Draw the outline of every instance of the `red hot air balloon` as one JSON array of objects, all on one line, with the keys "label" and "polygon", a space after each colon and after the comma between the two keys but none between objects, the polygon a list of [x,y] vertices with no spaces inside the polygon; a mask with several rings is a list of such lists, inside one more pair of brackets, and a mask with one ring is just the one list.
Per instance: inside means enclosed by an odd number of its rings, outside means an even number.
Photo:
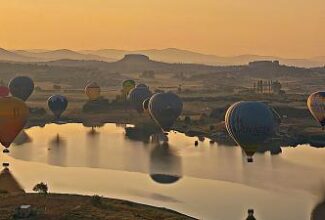
[{"label": "red hot air balloon", "polygon": [[10,91],[8,87],[6,86],[1,85],[0,88],[0,97],[7,97],[8,96]]}]

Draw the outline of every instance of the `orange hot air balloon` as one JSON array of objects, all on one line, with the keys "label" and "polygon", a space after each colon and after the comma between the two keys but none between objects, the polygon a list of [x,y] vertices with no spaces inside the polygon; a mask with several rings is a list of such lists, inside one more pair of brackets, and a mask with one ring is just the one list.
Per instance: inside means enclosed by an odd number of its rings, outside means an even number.
[{"label": "orange hot air balloon", "polygon": [[[24,127],[26,123],[29,112],[28,108],[25,103],[21,100],[17,98],[13,97],[3,97],[1,98],[0,99],[0,143],[6,148],[10,148],[9,147],[19,133]],[[3,151],[5,152],[9,152],[8,149],[7,149]]]},{"label": "orange hot air balloon", "polygon": [[100,88],[96,82],[91,82],[93,83],[89,83],[85,88],[85,92],[89,99],[92,100],[97,100],[99,98],[101,90],[100,89]]}]

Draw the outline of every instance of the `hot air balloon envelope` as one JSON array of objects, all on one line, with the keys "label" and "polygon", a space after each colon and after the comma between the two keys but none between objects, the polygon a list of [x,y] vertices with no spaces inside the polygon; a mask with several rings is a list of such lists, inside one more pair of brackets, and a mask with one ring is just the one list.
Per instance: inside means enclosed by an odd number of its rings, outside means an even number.
[{"label": "hot air balloon envelope", "polygon": [[48,100],[48,106],[49,108],[53,113],[56,117],[57,118],[59,118],[63,112],[64,112],[67,107],[68,103],[68,101],[65,96],[59,95],[52,95]]},{"label": "hot air balloon envelope", "polygon": [[143,104],[143,110],[144,112],[148,112],[150,98],[148,98],[144,100],[142,106]]},{"label": "hot air balloon envelope", "polygon": [[0,86],[0,97],[4,97],[8,96],[10,91],[8,87],[4,86]]},{"label": "hot air balloon envelope", "polygon": [[266,140],[273,136],[275,132],[276,124],[274,116],[270,108],[265,104],[261,102],[238,102],[229,107],[226,113],[225,120],[226,127],[229,134],[245,152],[248,157],[248,161],[252,163],[252,157],[253,155],[261,145],[265,144]]},{"label": "hot air balloon envelope", "polygon": [[89,83],[85,88],[85,92],[89,99],[92,100],[97,100],[100,95],[101,90],[100,89],[100,88],[97,83],[93,82],[91,83]]},{"label": "hot air balloon envelope", "polygon": [[34,89],[34,84],[32,79],[26,76],[19,76],[17,77],[16,77],[9,82],[9,86],[10,92],[12,95],[13,96],[23,100],[24,101],[26,101],[32,93]]},{"label": "hot air balloon envelope", "polygon": [[143,104],[144,100],[148,99],[152,94],[150,90],[146,87],[137,87],[133,89],[129,92],[128,99],[132,106],[136,109],[138,113],[143,113]]},{"label": "hot air balloon envelope", "polygon": [[9,147],[19,133],[24,127],[26,123],[29,112],[29,110],[25,103],[21,100],[17,98],[13,97],[2,97],[4,98],[0,98],[0,141],[3,146],[7,148]]},{"label": "hot air balloon envelope", "polygon": [[320,92],[316,92],[310,95],[307,101],[307,106],[310,112],[315,119],[317,121],[318,121],[323,128],[324,130],[325,122],[325,91],[318,91]]},{"label": "hot air balloon envelope", "polygon": [[150,98],[149,105],[149,111],[151,116],[161,128],[165,131],[169,131],[179,116],[181,115],[183,107],[182,100],[175,94],[171,92],[166,92],[168,93],[158,93],[154,95]]},{"label": "hot air balloon envelope", "polygon": [[129,94],[130,90],[133,90],[131,89],[135,88],[135,86],[136,84],[134,80],[126,80],[124,81],[123,81],[122,85],[123,91],[126,96]]},{"label": "hot air balloon envelope", "polygon": [[147,84],[139,83],[141,84],[137,84],[135,88],[145,88],[149,89],[149,86],[145,85]]}]

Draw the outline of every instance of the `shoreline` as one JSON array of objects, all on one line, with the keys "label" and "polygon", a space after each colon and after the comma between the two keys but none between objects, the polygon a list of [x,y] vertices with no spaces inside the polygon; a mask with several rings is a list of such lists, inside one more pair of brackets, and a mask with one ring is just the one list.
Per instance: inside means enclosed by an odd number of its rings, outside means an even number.
[{"label": "shoreline", "polygon": [[[55,124],[78,123],[82,124],[86,127],[100,127],[107,123],[124,124],[133,124],[141,134],[140,136],[143,136],[143,130],[148,135],[152,134],[157,131],[157,127],[147,115],[137,115],[133,112],[126,114],[123,112],[115,115],[103,114],[87,114],[69,115],[58,121],[55,120],[50,116],[39,118],[31,118],[26,124],[25,129],[37,126],[44,127],[46,124],[57,123]],[[270,146],[291,147],[296,147],[299,145],[308,144],[313,147],[320,148],[325,147],[325,136],[323,131],[315,124],[312,128],[311,126],[303,127],[305,124],[303,120],[300,126],[296,121],[293,125],[291,121],[286,121],[280,125],[278,134],[268,142],[265,144]],[[178,120],[175,124],[172,130],[176,131],[190,137],[198,137],[198,141],[206,138],[210,139],[212,143],[216,142],[216,143],[228,146],[236,146],[237,144],[231,139],[224,126],[223,122],[218,123],[213,121],[208,123],[200,121],[193,121],[190,125],[182,120]],[[211,126],[216,127],[211,131]]]}]

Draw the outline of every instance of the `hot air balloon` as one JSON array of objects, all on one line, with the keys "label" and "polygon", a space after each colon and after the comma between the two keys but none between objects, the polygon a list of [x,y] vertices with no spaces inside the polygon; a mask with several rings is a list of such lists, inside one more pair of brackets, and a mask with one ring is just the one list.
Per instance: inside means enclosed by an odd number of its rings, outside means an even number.
[{"label": "hot air balloon", "polygon": [[124,82],[123,80],[122,86],[124,95],[127,96],[132,89],[135,88],[136,83],[135,82],[134,80],[125,80]]},{"label": "hot air balloon", "polygon": [[321,201],[323,202],[318,203],[314,209],[313,210],[311,214],[311,216],[310,220],[323,220],[325,217],[325,201]]},{"label": "hot air balloon", "polygon": [[316,120],[317,121],[319,122],[322,127],[323,131],[324,130],[325,122],[325,91],[320,91],[312,94],[308,97],[307,104],[308,108],[310,112]]},{"label": "hot air balloon", "polygon": [[29,98],[32,93],[34,89],[34,84],[32,79],[26,76],[20,76],[16,77],[9,82],[9,86],[10,92],[12,95],[13,96],[19,98],[24,101],[25,101]]},{"label": "hot air balloon", "polygon": [[100,88],[96,82],[91,82],[93,83],[89,83],[85,88],[85,93],[91,101],[92,100],[97,100],[100,95],[101,90],[100,89]]},{"label": "hot air balloon", "polygon": [[68,103],[68,101],[65,96],[59,95],[52,95],[48,100],[48,106],[50,110],[51,110],[57,119],[60,118],[61,114],[64,112],[67,107]]},{"label": "hot air balloon", "polygon": [[[13,97],[4,97],[0,98],[0,141],[2,145],[6,148],[10,148],[9,147],[16,137],[24,127],[26,123],[29,112],[29,110],[25,103],[21,100],[17,98]],[[10,151],[7,149],[3,151],[5,152],[5,153]]]},{"label": "hot air balloon", "polygon": [[1,85],[0,88],[0,97],[5,97],[9,95],[9,91],[10,92],[8,87],[6,86]]},{"label": "hot air balloon", "polygon": [[145,84],[141,83],[139,84],[138,84],[134,87],[137,88],[145,88],[150,89],[148,88],[150,87]]},{"label": "hot air balloon", "polygon": [[276,124],[274,116],[269,106],[261,102],[251,102],[253,101],[246,102],[238,102],[229,107],[226,113],[225,118],[225,123],[227,130],[229,134],[234,140],[243,150],[246,153],[248,162],[254,162],[252,157],[259,147],[263,145],[270,138],[274,135],[276,128]]},{"label": "hot air balloon", "polygon": [[142,113],[144,112],[143,107],[143,103],[147,98],[151,97],[152,93],[151,92],[148,88],[149,87],[137,87],[133,89],[129,92],[128,99],[132,106],[136,109],[138,113]]},{"label": "hot air balloon", "polygon": [[154,95],[150,98],[149,105],[149,112],[151,116],[154,120],[160,127],[161,129],[165,131],[169,131],[173,125],[174,123],[181,114],[182,113],[183,105],[182,100],[175,94],[171,92],[168,92],[164,93],[158,93]]},{"label": "hot air balloon", "polygon": [[150,99],[150,97],[146,99],[145,99],[142,104],[143,108],[143,110],[144,112],[148,112],[149,103]]}]

